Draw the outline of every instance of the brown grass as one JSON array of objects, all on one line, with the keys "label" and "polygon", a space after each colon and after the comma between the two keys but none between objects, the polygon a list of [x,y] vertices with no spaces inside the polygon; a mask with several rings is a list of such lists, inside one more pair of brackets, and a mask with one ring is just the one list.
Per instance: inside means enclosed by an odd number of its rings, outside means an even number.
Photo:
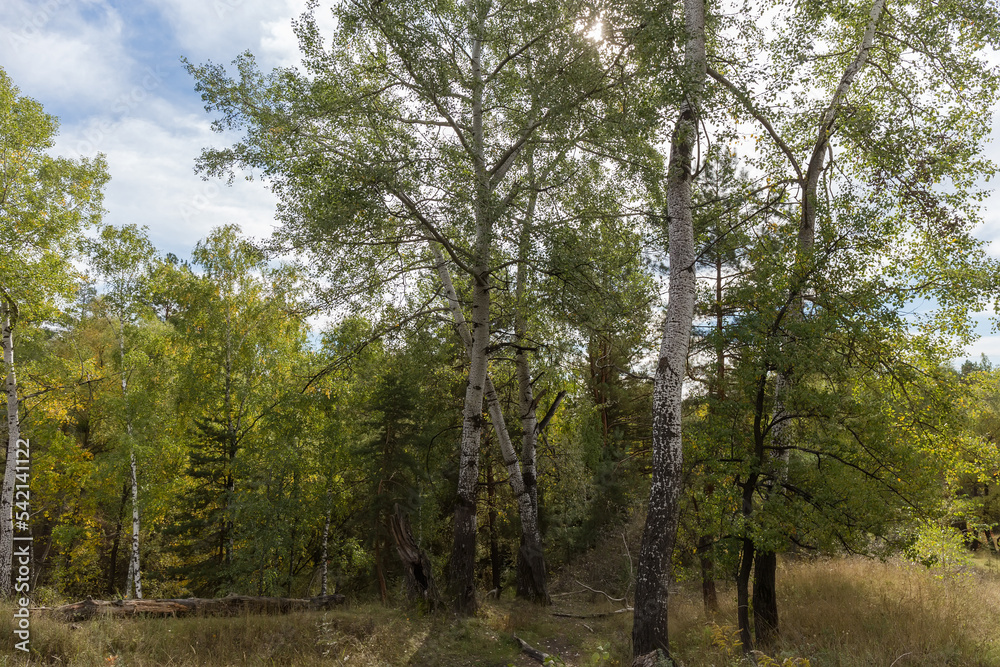
[{"label": "brown grass", "polygon": [[[0,665],[77,665],[83,667],[111,667],[277,665],[310,667],[316,665],[481,667],[532,666],[510,637],[514,633],[547,653],[558,655],[566,666],[629,665],[631,615],[619,614],[584,619],[556,618],[546,609],[511,600],[486,601],[477,618],[458,620],[448,615],[429,616],[374,604],[350,606],[336,611],[273,616],[97,621],[72,625],[43,618],[32,618],[31,663],[13,651],[11,607],[0,607]],[[786,560],[780,564],[778,580],[782,635],[780,643],[758,659],[759,664],[822,667],[906,667],[934,665],[993,667],[1000,665],[1000,570],[994,561],[982,561],[974,573],[947,575],[904,563],[840,558],[809,561]],[[734,667],[747,664],[735,639],[735,607],[733,591],[723,586],[719,593],[724,606],[716,618],[706,618],[697,589],[685,586],[671,596],[671,638],[674,654],[687,667]],[[557,597],[556,609],[589,615],[614,610],[617,606],[590,593]]]},{"label": "brown grass", "polygon": [[[813,667],[836,667],[940,665],[995,667],[1000,665],[1000,636],[997,632],[1000,607],[1000,575],[984,568],[965,574],[948,574],[900,561],[882,562],[858,558],[840,558],[809,561],[786,561],[781,564],[778,575],[779,609],[782,637],[769,654],[779,659],[806,658]],[[739,646],[735,639],[735,595],[727,589],[721,599],[727,601],[715,622],[706,619],[700,599],[685,590],[674,597],[672,634],[675,650],[687,667],[738,664]]]}]

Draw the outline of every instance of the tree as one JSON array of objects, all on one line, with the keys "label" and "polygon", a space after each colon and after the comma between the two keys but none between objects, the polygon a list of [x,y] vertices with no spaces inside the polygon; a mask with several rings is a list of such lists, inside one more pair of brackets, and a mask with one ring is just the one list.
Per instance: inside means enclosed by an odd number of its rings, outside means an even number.
[{"label": "tree", "polygon": [[643,117],[611,97],[626,85],[642,86],[629,59],[632,35],[610,33],[600,46],[579,28],[581,21],[592,26],[597,16],[586,4],[520,3],[514,6],[475,1],[446,7],[435,4],[381,2],[346,3],[333,11],[339,23],[328,50],[311,13],[296,23],[307,73],[283,69],[263,77],[248,54],[235,61],[240,77],[233,81],[220,66],[190,67],[209,109],[223,113],[217,127],[246,131],[245,139],[229,149],[204,151],[199,167],[210,175],[228,174],[233,167],[262,170],[280,196],[281,240],[310,253],[318,269],[339,279],[339,302],[362,306],[373,320],[381,297],[406,291],[406,276],[433,266],[445,286],[445,272],[457,271],[470,285],[467,300],[456,290],[446,296],[469,356],[450,586],[459,610],[470,614],[475,608],[474,562],[476,525],[476,486],[484,397],[520,504],[526,548],[533,552],[533,581],[544,582],[544,566],[531,498],[497,403],[490,398],[489,359],[495,342],[491,328],[493,292],[501,287],[496,277],[516,250],[520,214],[533,193],[560,188],[566,183],[566,158],[575,152],[590,155],[595,166],[641,132]]},{"label": "tree", "polygon": [[250,446],[262,447],[266,422],[295,390],[291,376],[304,340],[304,325],[295,305],[294,274],[286,267],[269,269],[261,251],[240,235],[236,225],[217,228],[194,249],[194,261],[205,270],[204,276],[189,275],[179,301],[190,304],[177,317],[179,331],[189,342],[181,384],[181,405],[194,412],[190,475],[197,481],[187,496],[188,517],[178,529],[187,535],[199,586],[208,590],[230,590],[236,583],[236,571],[246,563],[238,562],[242,526],[239,521],[244,491],[240,484],[251,472],[242,453]]},{"label": "tree", "polygon": [[74,272],[71,260],[77,253],[80,230],[87,226],[96,224],[101,216],[102,189],[108,179],[104,158],[72,160],[47,156],[58,127],[58,120],[44,112],[39,103],[22,95],[4,71],[0,69],[0,241],[5,252],[0,256],[0,317],[2,321],[8,436],[5,472],[0,497],[0,595],[11,593],[11,561],[13,550],[13,525],[12,518],[16,465],[14,452],[21,437],[17,380],[15,365],[15,329],[24,323],[42,321],[51,315],[55,300],[72,294]]},{"label": "tree", "polygon": [[[894,10],[880,0],[844,11],[821,3],[801,3],[774,16],[766,31],[756,17],[733,18],[736,38],[715,44],[707,72],[723,95],[716,116],[754,124],[757,153],[750,159],[766,179],[764,187],[776,216],[794,224],[796,244],[787,247],[784,276],[770,279],[783,286],[772,304],[770,343],[762,341],[756,392],[754,466],[742,482],[744,515],[754,514],[755,497],[763,490],[765,508],[775,489],[783,486],[794,423],[806,415],[789,409],[798,382],[809,383],[809,359],[796,349],[813,345],[805,340],[821,331],[814,314],[843,305],[845,314],[866,304],[852,321],[860,328],[885,320],[881,307],[921,297],[935,298],[941,306],[938,324],[956,330],[968,308],[983,298],[982,255],[967,232],[976,219],[973,174],[990,174],[993,169],[979,157],[985,124],[981,109],[991,108],[998,84],[975,55],[984,42],[997,40],[995,17],[983,3],[957,2],[944,7],[909,2]],[[777,634],[773,548],[755,551],[752,537],[746,536],[740,578],[740,624],[745,650],[750,650],[747,583],[755,560],[754,608],[759,641],[766,644]],[[849,307],[832,288],[843,286],[844,256],[869,291],[849,290],[856,300]],[[852,255],[847,239],[870,233],[881,237],[882,248],[862,259]],[[898,257],[880,276],[875,254]],[[735,129],[719,134],[722,141],[735,141]],[[947,178],[957,186],[952,193],[939,186]],[[758,75],[761,58],[767,62],[765,78]],[[958,276],[959,264],[967,273],[960,280],[941,278]],[[963,251],[942,252],[951,243]]]},{"label": "tree", "polygon": [[104,307],[116,335],[120,359],[120,379],[124,436],[129,454],[129,473],[132,503],[132,532],[128,590],[138,599],[142,599],[141,574],[139,555],[140,528],[139,489],[136,456],[136,435],[133,428],[135,419],[134,401],[129,392],[129,378],[137,369],[136,361],[130,358],[127,340],[133,336],[139,319],[147,308],[149,290],[147,285],[155,250],[142,230],[133,225],[118,229],[108,226],[102,229],[98,239],[88,244],[91,264],[97,274],[105,283]]},{"label": "tree", "polygon": [[681,417],[682,397],[696,296],[692,185],[698,166],[694,161],[695,148],[700,136],[700,117],[706,65],[706,20],[704,0],[685,0],[684,11],[687,38],[685,60],[687,90],[673,131],[666,186],[670,268],[667,310],[653,390],[653,422],[652,483],[636,577],[636,594],[632,638],[634,655],[639,656],[661,650],[669,655],[667,628],[668,612],[667,608],[670,561],[677,528],[682,475],[682,430]]}]

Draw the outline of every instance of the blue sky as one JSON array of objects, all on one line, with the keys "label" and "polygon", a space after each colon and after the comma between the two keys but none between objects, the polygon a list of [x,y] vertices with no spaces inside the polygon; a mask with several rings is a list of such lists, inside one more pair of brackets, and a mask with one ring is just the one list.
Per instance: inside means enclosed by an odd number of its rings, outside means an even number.
[{"label": "blue sky", "polygon": [[[23,93],[41,102],[47,111],[61,118],[61,131],[54,152],[68,157],[106,153],[112,178],[106,193],[107,222],[118,225],[132,223],[147,225],[152,242],[161,250],[186,258],[197,241],[216,225],[236,222],[249,235],[266,238],[273,228],[274,198],[259,182],[237,181],[232,189],[216,181],[205,182],[192,172],[195,159],[203,147],[230,143],[210,130],[211,121],[180,62],[182,55],[195,63],[228,63],[240,52],[252,50],[262,68],[296,65],[299,52],[290,21],[304,10],[306,0],[4,0],[0,4],[0,63]],[[993,195],[986,205],[980,237],[990,242],[991,254],[1000,257],[1000,195]],[[1000,365],[1000,335],[992,335],[984,312],[980,327],[981,339],[966,351],[974,359],[984,352]],[[1000,145],[990,145],[991,157],[1000,162]],[[994,135],[1000,134],[1000,122],[994,121]]]}]

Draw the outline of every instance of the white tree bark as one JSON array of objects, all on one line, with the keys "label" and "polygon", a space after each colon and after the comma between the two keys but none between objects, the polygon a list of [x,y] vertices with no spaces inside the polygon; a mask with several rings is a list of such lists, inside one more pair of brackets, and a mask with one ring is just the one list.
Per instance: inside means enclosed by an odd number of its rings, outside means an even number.
[{"label": "white tree bark", "polygon": [[120,318],[118,334],[121,359],[121,388],[123,403],[123,407],[130,458],[130,477],[133,513],[129,577],[127,588],[128,596],[133,596],[137,599],[142,599],[141,572],[139,557],[141,523],[140,518],[137,476],[137,465],[135,453],[135,445],[133,439],[132,416],[128,398],[128,371],[126,367],[126,354],[124,324],[124,320]]},{"label": "white tree bark", "polygon": [[[472,268],[473,290],[470,339],[467,349],[470,361],[468,383],[464,402],[457,503],[454,524],[454,540],[451,567],[451,587],[458,613],[472,614],[477,606],[475,593],[476,495],[480,438],[483,425],[482,408],[487,376],[487,354],[490,336],[490,286],[489,261],[492,244],[493,224],[491,211],[492,185],[486,167],[483,122],[483,77],[481,60],[482,40],[478,35],[473,40],[470,56],[472,68],[472,156],[474,164],[475,193],[474,210],[476,229],[474,257]],[[478,26],[482,28],[486,16],[480,16]]]},{"label": "white tree bark", "polygon": [[19,402],[14,361],[14,326],[16,322],[16,310],[13,314],[11,306],[4,300],[0,302],[0,320],[2,327],[3,362],[6,370],[5,378],[8,436],[7,454],[2,487],[0,491],[0,596],[9,596],[12,592],[13,520],[13,507],[17,460],[16,454],[17,442],[20,437]]},{"label": "white tree bark", "polygon": [[681,403],[695,302],[695,263],[692,204],[693,155],[698,136],[698,116],[706,70],[705,21],[705,0],[684,0],[688,40],[685,57],[688,91],[673,132],[667,179],[669,253],[670,264],[667,313],[654,381],[652,477],[650,496],[636,576],[636,595],[632,638],[634,655],[641,656],[656,650],[669,651],[667,630],[668,614],[667,607],[671,557],[677,527],[681,486],[682,444]]},{"label": "white tree bark", "polygon": [[141,572],[139,559],[140,535],[140,515],[138,501],[137,466],[134,450],[130,455],[130,466],[133,507],[132,536],[131,544],[132,548],[130,560],[130,588],[134,591],[135,599],[142,599]]},{"label": "white tree bark", "polygon": [[[538,521],[537,506],[524,482],[520,463],[508,431],[498,395],[489,376],[485,372],[483,393],[500,447],[504,464],[507,470],[509,483],[518,505],[524,542],[525,560],[532,564],[531,569],[535,592],[531,597],[540,597],[543,601],[547,601],[544,560],[542,553],[542,543]],[[475,340],[468,326],[442,252],[436,244],[431,245],[437,269],[454,322],[471,360],[474,352]]]},{"label": "white tree bark", "polygon": [[326,596],[328,588],[328,561],[329,557],[328,550],[328,542],[331,514],[329,508],[326,513],[322,536],[321,567],[321,575],[320,596]]}]

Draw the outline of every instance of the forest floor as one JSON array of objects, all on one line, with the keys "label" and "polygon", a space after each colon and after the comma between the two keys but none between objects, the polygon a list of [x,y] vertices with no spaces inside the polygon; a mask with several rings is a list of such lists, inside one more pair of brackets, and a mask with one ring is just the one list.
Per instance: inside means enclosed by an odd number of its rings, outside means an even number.
[{"label": "forest floor", "polygon": [[[321,665],[461,667],[525,667],[538,664],[522,653],[512,635],[555,657],[551,664],[570,667],[629,665],[631,613],[610,613],[622,607],[596,593],[560,594],[552,607],[543,608],[513,600],[485,600],[477,617],[457,620],[448,614],[426,614],[375,604],[351,604],[329,612],[304,612],[281,616],[116,620],[100,620],[71,624],[40,617],[31,619],[31,658],[13,651],[13,607],[0,607],[0,632],[9,646],[0,648],[0,665],[77,665],[81,667],[110,667],[278,665],[291,667]],[[1000,561],[980,559],[973,571],[949,575],[898,561],[883,562],[854,558],[781,561],[778,581],[782,639],[765,654],[755,654],[757,665],[790,667],[933,666],[1000,667]],[[676,659],[686,667],[728,667],[746,664],[735,636],[734,590],[720,587],[720,612],[706,616],[697,586],[681,584],[671,597],[671,640]],[[574,618],[555,616],[553,612],[590,617]]]}]

